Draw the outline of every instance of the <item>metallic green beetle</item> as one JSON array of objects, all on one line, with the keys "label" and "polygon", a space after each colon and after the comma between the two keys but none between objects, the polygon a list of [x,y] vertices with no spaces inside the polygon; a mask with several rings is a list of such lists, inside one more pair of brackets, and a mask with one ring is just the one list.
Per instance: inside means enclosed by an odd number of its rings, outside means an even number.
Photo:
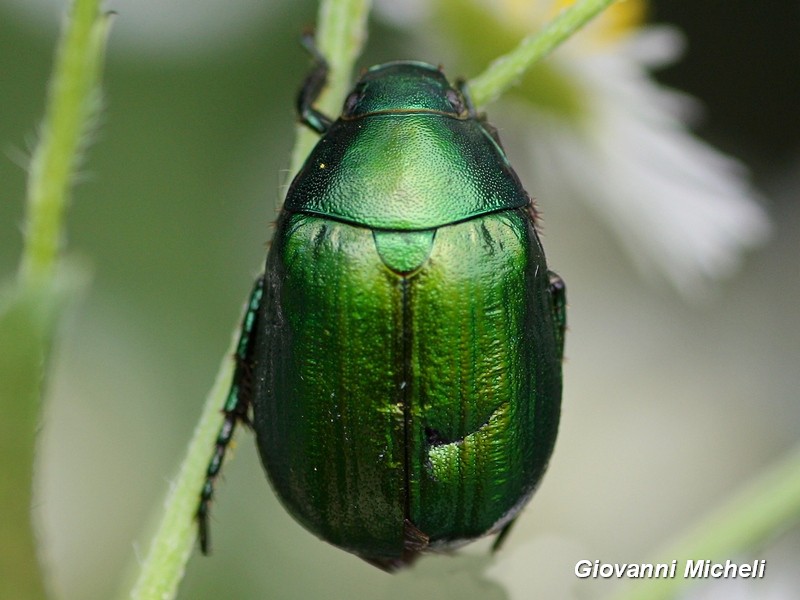
[{"label": "metallic green beetle", "polygon": [[318,63],[297,99],[302,122],[323,135],[289,189],[261,279],[257,281],[242,327],[233,384],[225,409],[226,416],[208,472],[198,513],[202,549],[208,549],[207,514],[215,480],[236,421],[252,422],[263,464],[279,498],[293,516],[315,535],[388,571],[410,564],[423,550],[446,550],[492,532],[505,533],[540,481],[554,446],[559,419],[566,294],[562,280],[548,270],[536,231],[534,207],[506,157],[494,129],[477,116],[461,86],[451,86],[439,68],[420,62],[396,62],[375,66],[364,73],[345,102],[342,115],[334,122],[312,107],[326,80],[326,63],[318,56]]}]

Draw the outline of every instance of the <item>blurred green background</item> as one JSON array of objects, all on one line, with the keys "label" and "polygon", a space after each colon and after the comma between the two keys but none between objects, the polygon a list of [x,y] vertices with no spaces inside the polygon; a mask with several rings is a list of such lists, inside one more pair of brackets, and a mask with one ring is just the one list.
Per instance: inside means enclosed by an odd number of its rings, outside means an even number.
[{"label": "blurred green background", "polygon": [[[641,562],[672,533],[692,522],[798,441],[800,372],[800,145],[798,9],[796,2],[661,2],[654,3],[651,20],[678,24],[689,36],[684,60],[658,75],[663,81],[701,98],[708,110],[699,133],[749,163],[776,225],[770,242],[749,256],[739,276],[723,284],[712,302],[692,307],[670,289],[644,283],[613,236],[585,207],[569,198],[538,198],[545,217],[544,241],[550,263],[568,282],[570,307],[562,430],[549,474],[496,562],[487,558],[485,542],[456,559],[430,558],[412,572],[391,577],[313,538],[283,512],[263,476],[250,434],[240,434],[235,458],[226,469],[213,512],[214,555],[192,557],[180,598],[408,598],[411,594],[443,598],[587,598],[610,591],[615,581],[577,581],[572,572],[578,559]],[[293,135],[295,93],[309,64],[297,34],[314,20],[316,6],[310,1],[117,3],[104,84],[106,106],[83,167],[68,221],[69,251],[89,264],[94,280],[59,340],[40,434],[35,514],[55,598],[88,600],[114,597],[125,571],[143,555],[152,523],[183,453],[252,280],[260,269],[282,192]],[[24,161],[36,136],[62,5],[44,0],[1,0],[0,5],[0,275],[10,277],[19,258],[25,180]],[[769,598],[799,598],[800,533],[795,528],[746,559],[768,558],[768,578],[759,582],[700,587],[691,598]],[[375,19],[362,66],[396,58],[439,59],[420,52],[412,36]],[[536,181],[526,180],[524,161],[508,150],[528,189],[536,196]],[[503,132],[512,122],[493,119]]]}]

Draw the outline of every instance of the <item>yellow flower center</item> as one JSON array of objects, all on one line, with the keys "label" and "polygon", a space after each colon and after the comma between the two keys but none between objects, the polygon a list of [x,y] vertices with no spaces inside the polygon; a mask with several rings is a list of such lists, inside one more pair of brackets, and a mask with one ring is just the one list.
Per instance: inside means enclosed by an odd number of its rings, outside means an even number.
[{"label": "yellow flower center", "polygon": [[[641,25],[645,20],[647,8],[647,0],[617,0],[599,15],[587,29],[594,42],[607,43],[613,42],[630,33]],[[517,26],[521,23],[529,23],[532,27],[525,27],[530,30],[543,25],[547,20],[551,19],[562,10],[574,4],[576,0],[499,0],[495,5],[506,21]]]}]

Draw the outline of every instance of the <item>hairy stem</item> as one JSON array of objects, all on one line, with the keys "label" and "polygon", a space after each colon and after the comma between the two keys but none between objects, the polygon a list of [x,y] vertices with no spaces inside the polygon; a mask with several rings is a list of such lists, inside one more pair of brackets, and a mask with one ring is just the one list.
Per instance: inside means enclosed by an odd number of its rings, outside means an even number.
[{"label": "hairy stem", "polygon": [[27,214],[25,228],[25,244],[18,277],[29,283],[45,280],[53,275],[63,237],[62,226],[74,173],[78,165],[89,125],[100,104],[98,83],[110,20],[109,16],[99,13],[99,0],[76,0],[71,8],[65,31],[56,53],[54,71],[49,85],[47,109],[38,144],[31,161],[27,191]]},{"label": "hairy stem", "polygon": [[64,236],[64,215],[87,127],[98,104],[98,84],[110,19],[99,12],[99,0],[76,0],[70,9],[55,54],[39,141],[33,155],[28,179],[23,251],[16,282],[0,289],[0,404],[3,414],[0,424],[0,455],[15,458],[7,466],[0,487],[0,511],[4,524],[0,531],[0,597],[38,600],[46,597],[45,586],[36,552],[36,538],[31,514],[32,480],[36,431],[41,421],[40,415],[46,372],[52,339],[65,306],[85,281],[81,270],[61,259],[60,252]]}]

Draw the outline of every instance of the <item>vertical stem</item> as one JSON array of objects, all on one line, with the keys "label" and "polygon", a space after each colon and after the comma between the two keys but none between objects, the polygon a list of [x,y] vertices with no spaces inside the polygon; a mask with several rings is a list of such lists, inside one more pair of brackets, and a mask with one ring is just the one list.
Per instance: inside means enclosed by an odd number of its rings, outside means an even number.
[{"label": "vertical stem", "polygon": [[79,161],[82,138],[86,133],[86,126],[99,103],[98,81],[110,19],[99,12],[99,0],[76,0],[71,7],[66,29],[56,53],[54,70],[49,86],[46,113],[41,130],[41,138],[34,153],[30,167],[27,192],[27,214],[24,232],[24,251],[19,273],[20,279],[29,283],[41,281],[53,276],[60,246],[63,242],[62,224],[67,204],[74,171]]},{"label": "vertical stem", "polygon": [[99,11],[99,0],[76,0],[70,9],[55,55],[39,142],[33,155],[28,180],[24,246],[15,286],[0,290],[0,405],[3,417],[0,421],[0,456],[13,458],[6,467],[0,487],[0,513],[4,523],[0,530],[0,597],[38,600],[46,597],[45,586],[36,552],[36,538],[31,518],[32,478],[36,431],[41,422],[40,409],[48,356],[54,331],[63,305],[81,281],[76,269],[65,270],[58,259],[63,236],[64,215],[82,138],[96,101],[96,93],[110,20]]}]

